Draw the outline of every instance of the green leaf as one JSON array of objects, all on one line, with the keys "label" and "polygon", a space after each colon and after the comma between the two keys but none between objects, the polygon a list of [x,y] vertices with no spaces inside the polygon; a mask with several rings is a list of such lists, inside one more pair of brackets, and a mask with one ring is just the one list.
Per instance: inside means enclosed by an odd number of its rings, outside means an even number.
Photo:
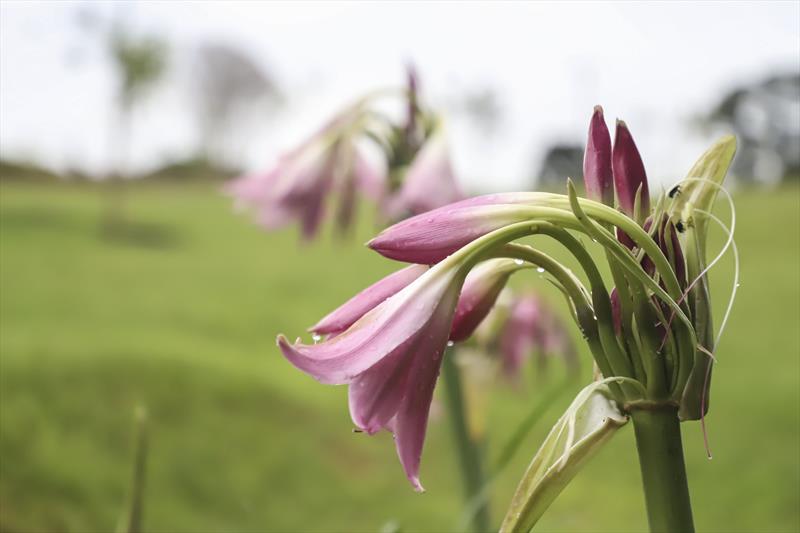
[{"label": "green leaf", "polygon": [[530,464],[516,491],[500,529],[501,533],[528,532],[558,495],[580,469],[618,429],[627,423],[628,417],[621,413],[611,396],[608,384],[620,378],[609,378],[590,385],[583,389],[552,429]]}]

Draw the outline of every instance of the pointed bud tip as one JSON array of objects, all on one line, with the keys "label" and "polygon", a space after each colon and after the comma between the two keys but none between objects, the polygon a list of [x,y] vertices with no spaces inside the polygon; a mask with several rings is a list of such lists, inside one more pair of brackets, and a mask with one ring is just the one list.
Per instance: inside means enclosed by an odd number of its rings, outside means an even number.
[{"label": "pointed bud tip", "polygon": [[598,115],[602,117],[604,113],[603,107],[600,105],[595,105],[593,109],[593,113]]},{"label": "pointed bud tip", "polygon": [[575,186],[573,181],[571,177],[567,177],[567,188],[568,194],[572,194],[575,193]]},{"label": "pointed bud tip", "polygon": [[718,140],[718,144],[723,145],[731,145],[735,148],[737,145],[737,140],[735,135],[729,134],[725,135]]}]

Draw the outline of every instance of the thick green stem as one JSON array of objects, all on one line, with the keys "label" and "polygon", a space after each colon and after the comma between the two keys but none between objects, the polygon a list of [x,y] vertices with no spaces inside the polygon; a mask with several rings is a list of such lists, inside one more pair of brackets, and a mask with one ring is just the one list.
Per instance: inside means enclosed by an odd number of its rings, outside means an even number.
[{"label": "thick green stem", "polygon": [[654,405],[655,409],[635,409],[632,414],[645,495],[648,518],[651,533],[694,533],[694,528],[685,467],[677,407]]},{"label": "thick green stem", "polygon": [[[464,399],[459,371],[454,360],[455,351],[449,348],[443,359],[442,375],[445,384],[446,402],[452,429],[464,482],[466,506],[470,504],[482,490],[485,482],[482,461],[482,456],[479,444],[470,437],[465,410]],[[490,530],[489,503],[487,498],[474,513],[471,525],[473,531],[485,532]]]}]

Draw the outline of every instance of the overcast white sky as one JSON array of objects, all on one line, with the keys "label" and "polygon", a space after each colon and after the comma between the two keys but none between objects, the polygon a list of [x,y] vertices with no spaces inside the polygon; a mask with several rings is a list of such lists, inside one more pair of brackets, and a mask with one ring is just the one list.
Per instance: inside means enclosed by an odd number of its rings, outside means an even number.
[{"label": "overcast white sky", "polygon": [[[321,123],[336,107],[367,89],[403,81],[403,63],[412,59],[419,68],[429,102],[449,111],[455,98],[470,88],[492,88],[504,110],[498,134],[488,139],[477,133],[467,120],[456,114],[450,120],[451,144],[457,170],[469,188],[513,189],[526,186],[541,153],[553,140],[583,140],[593,104],[602,103],[610,122],[616,115],[629,121],[652,177],[669,181],[681,176],[708,138],[685,127],[685,120],[716,103],[725,90],[775,72],[800,70],[800,1],[762,2],[659,3],[545,2],[513,3],[352,2],[132,2],[123,9],[131,27],[143,32],[157,32],[168,39],[177,65],[200,42],[216,41],[239,45],[270,70],[289,97],[288,106],[278,117],[264,116],[264,124],[243,147],[243,165],[253,170],[264,167],[281,150]],[[100,2],[1,2],[0,7],[0,148],[4,156],[33,156],[56,168],[77,167],[100,173],[108,162],[108,134],[114,87],[113,75],[95,39],[80,31],[74,20],[81,5],[107,17],[112,7]],[[134,126],[133,164],[142,169],[192,152],[197,139],[183,84],[175,73],[168,84],[144,104]]]}]

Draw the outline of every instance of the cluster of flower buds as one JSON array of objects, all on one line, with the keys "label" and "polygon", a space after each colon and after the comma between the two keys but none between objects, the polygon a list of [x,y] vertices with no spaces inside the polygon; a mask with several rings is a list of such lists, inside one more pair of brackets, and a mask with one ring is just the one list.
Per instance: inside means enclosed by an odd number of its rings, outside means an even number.
[{"label": "cluster of flower buds", "polygon": [[[406,116],[398,125],[374,106],[378,99],[398,92],[378,91],[362,98],[336,115],[331,121],[299,146],[280,157],[274,167],[267,172],[240,177],[227,184],[225,191],[234,198],[238,207],[252,210],[259,224],[269,230],[281,227],[293,221],[299,221],[304,238],[311,239],[317,234],[331,196],[339,198],[334,217],[338,228],[344,232],[352,226],[359,194],[380,203],[382,213],[392,220],[420,213],[460,199],[462,195],[456,181],[449,157],[441,119],[420,105],[417,75],[409,68],[407,89],[400,91],[407,103]],[[370,158],[365,150],[369,142],[377,143],[383,162]]]},{"label": "cluster of flower buds", "polygon": [[[399,222],[380,233],[367,246],[389,258],[411,264],[358,294],[311,329],[329,337],[315,344],[291,343],[281,335],[277,342],[285,357],[298,368],[327,384],[348,384],[351,416],[357,427],[370,434],[385,428],[394,434],[400,462],[413,486],[420,491],[419,468],[430,404],[447,343],[467,339],[486,316],[510,275],[533,267],[561,288],[571,312],[617,405],[630,409],[656,403],[679,409],[683,419],[699,418],[705,408],[709,355],[713,350],[705,261],[705,222],[735,149],[733,137],[724,138],[704,154],[680,186],[680,194],[665,195],[651,208],[644,166],[626,125],[618,121],[614,148],[598,107],[591,122],[585,176],[589,199],[579,198],[570,180],[567,195],[535,192],[493,194],[463,200]],[[580,266],[583,277],[536,247],[513,242],[526,236],[545,236],[561,244]],[[575,233],[602,247],[613,277],[612,291],[607,286],[594,257]],[[619,209],[613,206],[615,192]]]}]

